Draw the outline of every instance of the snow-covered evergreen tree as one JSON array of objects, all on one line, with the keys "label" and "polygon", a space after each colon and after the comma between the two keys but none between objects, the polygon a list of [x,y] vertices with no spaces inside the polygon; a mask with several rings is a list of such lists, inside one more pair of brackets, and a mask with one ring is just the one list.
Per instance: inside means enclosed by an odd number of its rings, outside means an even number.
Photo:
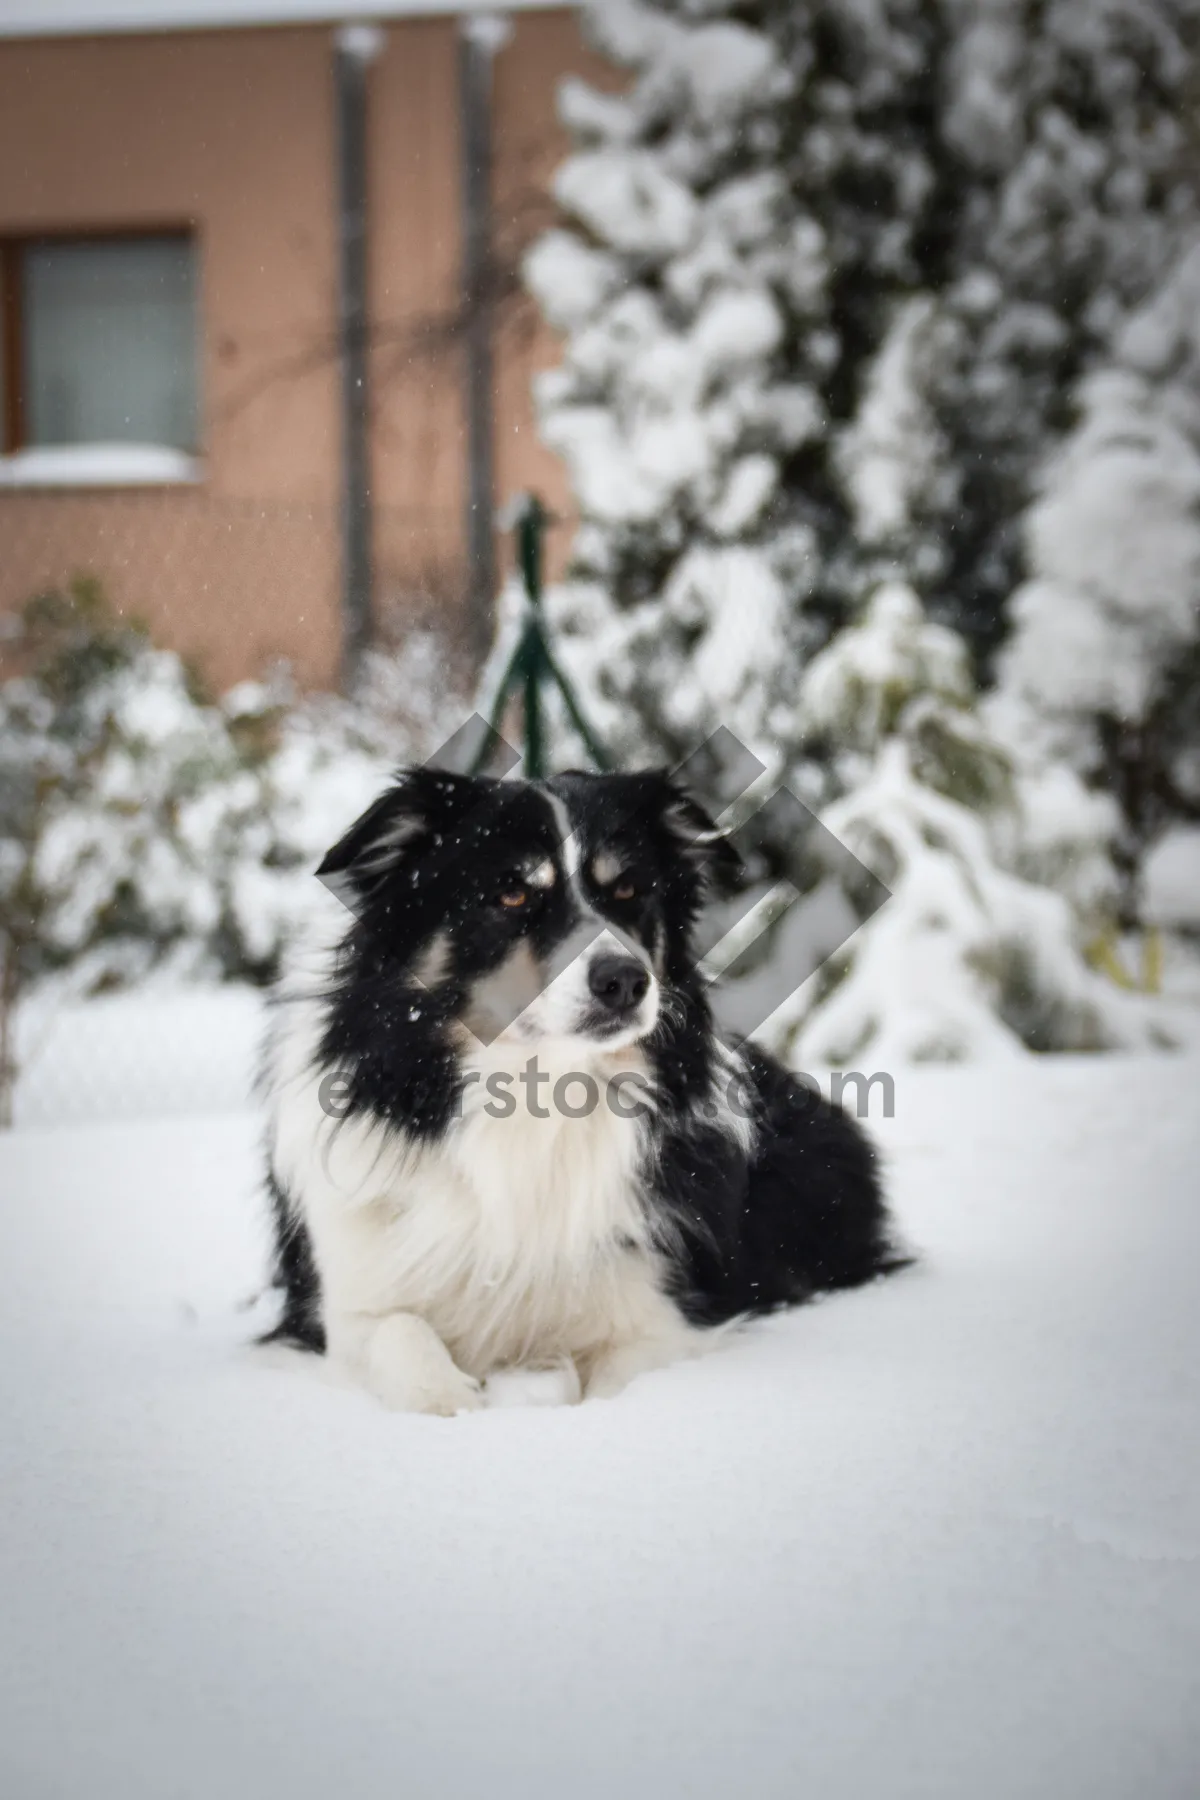
[{"label": "snow-covered evergreen tree", "polygon": [[549,319],[567,335],[563,364],[540,382],[544,437],[566,460],[583,515],[570,582],[549,600],[567,664],[581,680],[600,731],[622,757],[677,754],[723,723],[776,769],[795,760],[794,670],[844,614],[857,580],[848,505],[830,452],[855,402],[859,362],[884,329],[891,293],[920,284],[917,233],[933,178],[917,122],[930,105],[937,64],[928,9],[912,0],[863,7],[770,0],[737,7],[614,0],[587,12],[600,44],[636,72],[630,92],[615,98],[569,82],[561,106],[579,148],[559,172],[555,191],[570,223],[546,236],[530,254],[527,276]]},{"label": "snow-covered evergreen tree", "polygon": [[1079,422],[1045,472],[1044,488],[1027,522],[1031,576],[1013,598],[1013,635],[1002,657],[994,714],[1010,739],[1048,763],[1057,757],[1118,801],[1122,819],[1115,850],[1124,881],[1118,909],[1125,924],[1141,918],[1140,874],[1147,850],[1166,829],[1200,821],[1200,246],[1198,242],[1122,331],[1112,361],[1081,384]]},{"label": "snow-covered evergreen tree", "polygon": [[[617,745],[678,749],[716,718],[777,748],[793,738],[786,667],[820,643],[869,588],[885,555],[940,617],[988,650],[1002,634],[1005,602],[1021,572],[1021,520],[1038,466],[1066,424],[1070,384],[1100,358],[1124,315],[1152,286],[1197,206],[1187,124],[1200,0],[862,0],[604,0],[584,12],[599,45],[634,72],[630,90],[617,98],[568,82],[561,107],[577,146],[556,180],[566,223],[534,246],[527,276],[549,319],[567,335],[563,361],[540,385],[544,437],[567,460],[583,516],[570,586],[555,598],[556,613]],[[932,433],[902,467],[903,520],[847,491],[847,465],[874,433],[904,431],[903,415],[884,420],[868,379],[903,363]]]},{"label": "snow-covered evergreen tree", "polygon": [[858,1062],[865,1057],[883,1068],[908,1060],[950,1060],[1039,1049],[1097,1049],[1155,1041],[1153,1015],[1096,975],[1082,957],[1087,911],[1020,870],[1019,853],[1065,857],[1079,881],[1090,870],[1092,906],[1102,907],[1111,870],[1106,851],[1111,812],[1063,774],[1071,793],[1027,792],[1008,755],[980,716],[962,637],[930,620],[911,588],[893,582],[879,587],[859,620],[813,660],[802,678],[800,699],[811,728],[835,766],[842,795],[822,817],[831,834],[889,886],[891,897],[771,1019],[762,1034],[803,1067]]}]

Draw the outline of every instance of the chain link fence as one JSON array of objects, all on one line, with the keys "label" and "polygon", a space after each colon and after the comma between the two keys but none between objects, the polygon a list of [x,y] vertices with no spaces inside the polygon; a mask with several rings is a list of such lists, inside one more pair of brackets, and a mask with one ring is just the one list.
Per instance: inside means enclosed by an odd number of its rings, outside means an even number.
[{"label": "chain link fence", "polygon": [[[329,685],[337,679],[341,644],[342,558],[340,517],[336,506],[237,498],[183,485],[156,489],[0,490],[0,618],[11,616],[33,595],[83,574],[96,577],[116,611],[144,621],[155,641],[185,653],[218,689],[286,660],[306,687]],[[463,639],[468,582],[461,511],[445,507],[379,508],[373,514],[374,601],[377,619],[385,635],[414,624],[438,630],[451,649]]]}]

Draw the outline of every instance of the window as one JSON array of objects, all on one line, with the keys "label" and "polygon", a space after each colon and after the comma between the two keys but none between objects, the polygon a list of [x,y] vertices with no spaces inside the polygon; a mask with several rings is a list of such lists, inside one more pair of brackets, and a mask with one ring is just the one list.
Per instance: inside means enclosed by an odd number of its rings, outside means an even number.
[{"label": "window", "polygon": [[198,444],[197,346],[195,256],[192,238],[182,233],[156,235],[28,239],[0,244],[0,343],[3,347],[0,387],[6,453],[87,446],[139,446],[193,453]]}]

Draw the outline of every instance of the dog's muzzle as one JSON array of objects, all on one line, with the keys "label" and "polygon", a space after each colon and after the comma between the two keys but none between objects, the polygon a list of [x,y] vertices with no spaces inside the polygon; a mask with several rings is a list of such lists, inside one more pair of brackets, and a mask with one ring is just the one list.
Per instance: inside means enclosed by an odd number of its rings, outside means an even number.
[{"label": "dog's muzzle", "polygon": [[588,988],[591,995],[605,1013],[616,1019],[623,1019],[640,1005],[649,988],[649,972],[639,961],[627,955],[614,954],[597,957],[588,968]]}]

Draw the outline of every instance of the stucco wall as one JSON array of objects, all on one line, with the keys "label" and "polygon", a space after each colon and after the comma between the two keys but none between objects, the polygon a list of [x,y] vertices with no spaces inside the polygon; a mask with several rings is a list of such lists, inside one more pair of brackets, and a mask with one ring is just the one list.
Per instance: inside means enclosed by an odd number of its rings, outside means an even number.
[{"label": "stucco wall", "polygon": [[[307,684],[333,680],[339,649],[338,394],[334,352],[336,287],[331,32],[319,27],[0,44],[0,234],[191,224],[200,244],[204,481],[194,488],[82,493],[0,490],[0,607],[16,605],[38,586],[84,569],[100,574],[116,604],[147,619],[157,637],[190,653],[221,684],[286,654]],[[462,591],[463,431],[460,347],[450,326],[457,301],[461,228],[456,22],[440,18],[393,23],[370,77],[370,297],[377,344],[373,352],[372,475],[378,600],[452,621]],[[547,218],[545,180],[563,150],[553,99],[560,75],[573,69],[614,78],[583,49],[573,13],[520,14],[496,64],[494,193],[503,248]],[[535,441],[528,388],[531,371],[554,355],[553,342],[525,303],[504,306],[497,335],[496,459],[498,496],[535,484],[565,511],[562,471]]]}]

